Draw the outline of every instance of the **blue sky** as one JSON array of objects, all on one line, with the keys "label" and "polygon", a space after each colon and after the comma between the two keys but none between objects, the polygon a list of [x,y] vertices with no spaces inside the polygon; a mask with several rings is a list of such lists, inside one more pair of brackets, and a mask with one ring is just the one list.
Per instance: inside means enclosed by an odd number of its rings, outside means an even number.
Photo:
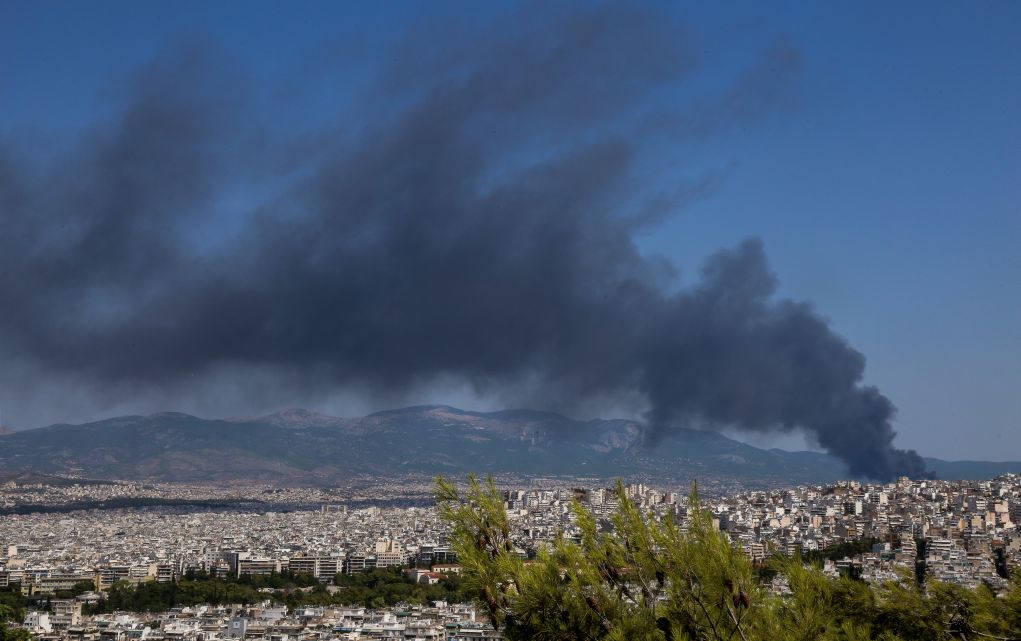
[{"label": "blue sky", "polygon": [[[785,296],[808,301],[868,359],[866,381],[880,387],[898,407],[898,445],[943,458],[1021,459],[1021,45],[1021,2],[922,2],[802,3],[704,3],[690,7],[662,6],[682,19],[701,62],[694,83],[710,87],[754,52],[779,39],[798,52],[801,64],[791,89],[771,112],[752,125],[740,125],[676,151],[664,143],[661,162],[722,175],[711,194],[640,234],[641,250],[666,256],[679,266],[685,283],[708,254],[752,236],[761,237]],[[279,130],[314,132],[348,110],[410,28],[423,24],[460,24],[467,29],[496,20],[514,7],[509,3],[428,3],[114,2],[76,3],[0,2],[0,135],[40,141],[61,140],[108,118],[127,77],[170,45],[191,40],[214,42],[253,85],[273,89],[255,94],[261,102],[253,112]]]}]

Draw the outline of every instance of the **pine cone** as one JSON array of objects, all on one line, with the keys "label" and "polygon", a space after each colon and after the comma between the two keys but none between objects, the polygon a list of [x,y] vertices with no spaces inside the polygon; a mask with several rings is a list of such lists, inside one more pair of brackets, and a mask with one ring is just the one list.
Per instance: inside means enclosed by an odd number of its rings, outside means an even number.
[{"label": "pine cone", "polygon": [[739,590],[738,594],[737,594],[732,597],[735,608],[748,608],[750,604],[749,597],[743,590]]}]

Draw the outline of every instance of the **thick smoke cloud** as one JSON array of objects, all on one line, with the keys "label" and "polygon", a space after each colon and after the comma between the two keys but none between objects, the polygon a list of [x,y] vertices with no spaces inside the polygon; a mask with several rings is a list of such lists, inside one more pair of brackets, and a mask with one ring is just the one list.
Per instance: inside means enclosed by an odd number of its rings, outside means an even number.
[{"label": "thick smoke cloud", "polygon": [[96,397],[211,386],[218,371],[259,372],[258,379],[322,394],[349,388],[384,394],[444,380],[468,382],[480,396],[509,395],[534,407],[579,408],[614,400],[642,404],[649,422],[649,443],[690,424],[761,431],[801,430],[848,464],[852,473],[881,479],[925,473],[918,455],[893,448],[893,405],[878,390],[862,385],[864,361],[809,305],[780,299],[759,240],[714,254],[697,284],[680,289],[670,263],[641,253],[634,236],[713,189],[718,177],[710,173],[685,179],[668,170],[704,138],[747,125],[783,102],[799,58],[782,40],[710,92],[697,78],[705,69],[688,32],[662,16],[631,8],[601,7],[550,15],[525,12],[482,31],[410,34],[355,108],[309,134],[287,138],[258,112],[241,79],[217,66],[218,52],[195,46],[168,54],[140,70],[116,116],[70,144],[36,154],[10,139],[0,143],[0,298],[0,378],[78,381]]}]

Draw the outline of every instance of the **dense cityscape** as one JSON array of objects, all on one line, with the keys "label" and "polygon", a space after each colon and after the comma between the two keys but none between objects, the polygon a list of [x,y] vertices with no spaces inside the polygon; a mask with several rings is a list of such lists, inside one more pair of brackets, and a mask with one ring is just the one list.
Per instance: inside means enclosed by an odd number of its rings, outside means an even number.
[{"label": "dense cityscape", "polygon": [[0,0],[0,350],[0,641],[1021,641],[1021,190],[1021,2],[851,2],[421,1]]},{"label": "dense cityscape", "polygon": [[[449,527],[425,497],[431,488],[397,484],[361,491],[249,486],[243,489],[193,485],[120,483],[90,484],[69,479],[60,485],[10,482],[0,488],[0,506],[10,512],[0,520],[0,590],[19,590],[28,603],[22,628],[43,639],[187,639],[246,638],[431,639],[491,638],[496,634],[472,604],[436,601],[387,603],[345,603],[345,590],[355,590],[348,577],[392,572],[395,581],[431,586],[456,579],[461,567],[449,543]],[[855,482],[699,497],[718,528],[757,565],[764,566],[773,555],[801,555],[820,564],[828,574],[850,573],[866,582],[933,580],[971,586],[1006,587],[1009,570],[1021,564],[1021,475],[1005,475],[989,481],[900,480],[884,485]],[[578,537],[575,502],[598,517],[608,517],[620,503],[614,488],[573,484],[515,487],[501,484],[516,554],[529,559],[554,539]],[[190,604],[161,611],[111,611],[100,606],[116,592],[134,586],[169,584],[196,577],[262,587],[260,599],[242,603]],[[685,523],[691,506],[688,492],[629,483],[622,490],[648,514]],[[75,504],[148,499],[145,505],[74,510]],[[324,590],[336,603],[309,596],[311,590]],[[773,579],[770,589],[784,591],[783,580]]]}]

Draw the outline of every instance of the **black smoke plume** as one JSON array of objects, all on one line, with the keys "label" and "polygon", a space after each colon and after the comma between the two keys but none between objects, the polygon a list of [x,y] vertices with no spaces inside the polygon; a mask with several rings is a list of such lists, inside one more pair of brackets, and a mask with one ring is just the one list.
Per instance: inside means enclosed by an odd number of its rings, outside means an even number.
[{"label": "black smoke plume", "polygon": [[[669,262],[640,252],[634,237],[718,186],[719,172],[685,178],[676,171],[706,138],[738,131],[782,107],[798,65],[798,52],[781,40],[732,75],[727,86],[708,89],[695,35],[656,12],[615,6],[551,11],[532,6],[485,29],[462,31],[441,24],[409,35],[389,57],[390,65],[330,122],[304,126],[292,110],[290,127],[274,125],[274,109],[240,72],[216,64],[222,53],[209,44],[180,47],[140,69],[114,114],[71,142],[35,144],[14,132],[0,140],[0,380],[13,390],[54,380],[93,399],[203,389],[230,370],[234,386],[278,387],[308,398],[344,388],[389,395],[441,380],[467,383],[481,396],[511,395],[524,404],[559,409],[611,402],[637,403],[647,411],[650,444],[682,425],[805,432],[859,475],[882,479],[926,471],[915,452],[894,449],[893,406],[877,389],[862,385],[864,359],[807,304],[780,299],[760,242],[753,239],[710,258],[697,284],[681,288]],[[343,75],[324,74],[308,82],[343,82]]]}]

